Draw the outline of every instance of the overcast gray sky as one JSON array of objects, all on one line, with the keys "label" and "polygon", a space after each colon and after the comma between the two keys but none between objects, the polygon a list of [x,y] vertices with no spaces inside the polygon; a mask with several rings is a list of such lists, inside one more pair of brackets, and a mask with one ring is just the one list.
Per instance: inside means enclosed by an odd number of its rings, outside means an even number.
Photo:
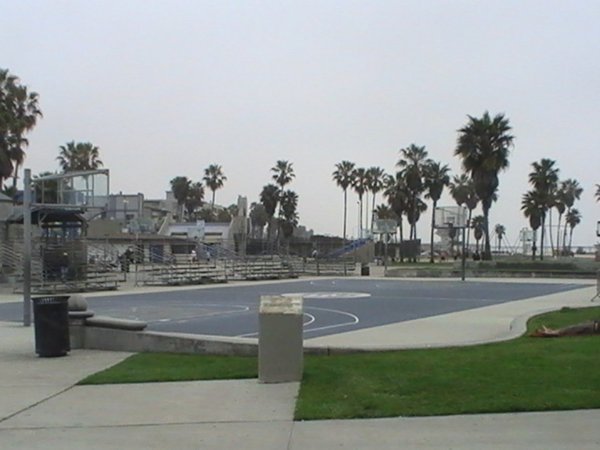
[{"label": "overcast gray sky", "polygon": [[[459,128],[473,115],[504,113],[510,120],[515,138],[510,167],[500,178],[499,200],[491,209],[491,224],[504,223],[511,243],[527,223],[519,209],[531,163],[545,157],[557,160],[561,179],[576,178],[586,190],[577,205],[584,217],[574,236],[575,244],[593,245],[600,211],[593,198],[594,184],[599,183],[600,63],[600,1],[306,1],[82,1],[0,1],[0,66],[19,76],[30,89],[38,92],[44,117],[29,137],[26,165],[35,173],[57,169],[58,146],[70,141],[89,141],[100,147],[103,163],[111,170],[111,192],[144,193],[147,198],[162,198],[172,178],[181,174],[198,181],[210,163],[222,164],[229,181],[217,194],[217,203],[234,204],[239,193],[256,202],[262,186],[270,182],[270,169],[279,158],[293,162],[297,177],[290,187],[299,194],[300,222],[318,233],[342,234],[343,193],[330,179],[336,163],[345,159],[364,167],[379,166],[392,174],[400,149],[414,143],[427,147],[430,157],[448,164],[456,174],[461,165],[453,153]],[[355,194],[350,197],[349,228],[356,233],[357,211]],[[429,211],[421,220],[419,234],[428,241]],[[454,204],[446,193],[440,204]]]}]

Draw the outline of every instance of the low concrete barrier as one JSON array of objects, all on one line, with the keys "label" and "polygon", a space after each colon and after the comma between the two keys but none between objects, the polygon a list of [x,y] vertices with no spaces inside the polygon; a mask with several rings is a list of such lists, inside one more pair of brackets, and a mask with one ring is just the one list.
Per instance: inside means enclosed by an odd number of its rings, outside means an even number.
[{"label": "low concrete barrier", "polygon": [[258,347],[256,342],[241,339],[185,334],[122,330],[90,326],[85,326],[83,330],[83,348],[90,349],[135,352],[164,352],[168,353],[240,356],[256,356],[258,352]]}]

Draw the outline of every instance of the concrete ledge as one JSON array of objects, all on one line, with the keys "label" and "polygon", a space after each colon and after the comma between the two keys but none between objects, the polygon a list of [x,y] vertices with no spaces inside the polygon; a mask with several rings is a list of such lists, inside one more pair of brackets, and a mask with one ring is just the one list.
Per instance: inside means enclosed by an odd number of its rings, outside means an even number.
[{"label": "concrete ledge", "polygon": [[144,330],[147,326],[146,322],[142,321],[123,319],[114,318],[105,316],[94,316],[86,319],[86,326],[98,327],[122,330],[135,331],[140,331]]},{"label": "concrete ledge", "polygon": [[256,356],[258,352],[258,346],[256,341],[239,339],[197,335],[179,334],[175,333],[171,334],[155,332],[134,331],[119,329],[89,326],[83,327],[82,347],[88,349],[135,352],[158,352],[192,354],[228,355],[245,356]]},{"label": "concrete ledge", "polygon": [[69,311],[68,315],[70,319],[78,319],[83,320],[88,319],[94,316],[94,312],[90,310],[87,310],[83,311]]}]

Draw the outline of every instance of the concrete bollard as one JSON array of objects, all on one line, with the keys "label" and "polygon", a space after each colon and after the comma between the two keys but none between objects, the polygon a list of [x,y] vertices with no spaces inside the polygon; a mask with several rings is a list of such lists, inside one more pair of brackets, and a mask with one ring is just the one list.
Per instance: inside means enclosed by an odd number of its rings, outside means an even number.
[{"label": "concrete bollard", "polygon": [[276,383],[301,381],[303,369],[303,300],[301,296],[288,297],[278,296],[261,296],[259,315],[259,345],[258,349],[259,383]]}]

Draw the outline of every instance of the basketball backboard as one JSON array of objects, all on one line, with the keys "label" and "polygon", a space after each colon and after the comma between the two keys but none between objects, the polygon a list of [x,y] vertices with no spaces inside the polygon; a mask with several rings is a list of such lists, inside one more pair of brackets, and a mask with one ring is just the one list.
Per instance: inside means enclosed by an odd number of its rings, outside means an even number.
[{"label": "basketball backboard", "polygon": [[452,227],[457,228],[463,228],[467,226],[468,209],[464,206],[445,206],[443,207],[436,207],[434,213],[435,228],[448,228]]},{"label": "basketball backboard", "polygon": [[375,224],[373,232],[376,234],[386,234],[395,233],[398,225],[396,220],[392,219],[376,219]]}]

